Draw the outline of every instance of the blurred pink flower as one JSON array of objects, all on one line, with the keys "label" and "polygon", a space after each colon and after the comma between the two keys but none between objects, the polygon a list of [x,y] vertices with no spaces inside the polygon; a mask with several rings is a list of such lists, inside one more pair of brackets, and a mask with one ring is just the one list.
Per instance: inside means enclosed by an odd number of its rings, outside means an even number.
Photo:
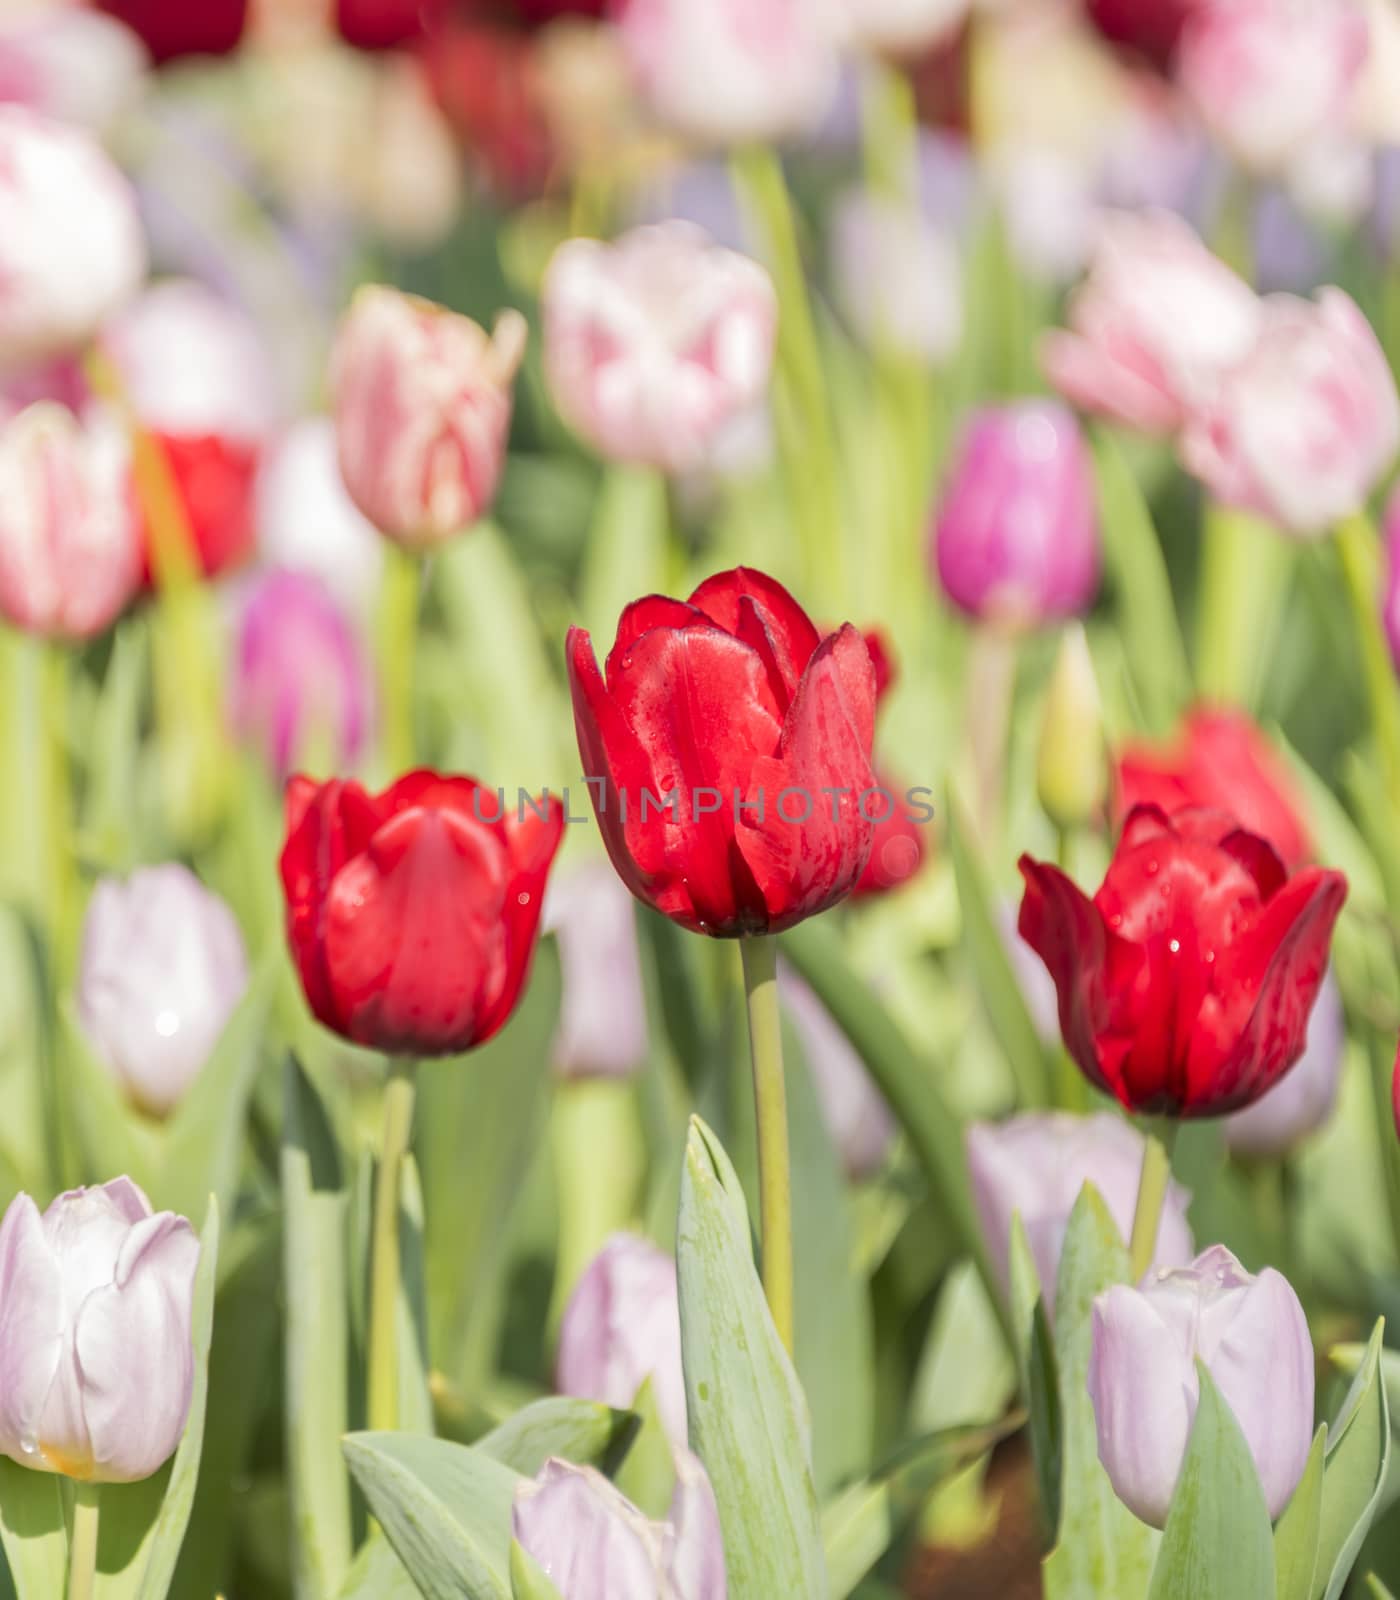
[{"label": "blurred pink flower", "polygon": [[766,272],[750,258],[714,245],[702,231],[687,223],[671,222],[633,229],[612,245],[578,237],[558,248],[548,270],[543,293],[546,368],[555,403],[569,424],[605,458],[680,472],[702,466],[725,425],[753,410],[768,391],[777,322],[777,300]]},{"label": "blurred pink flower", "polygon": [[951,38],[964,24],[973,8],[973,0],[839,0],[841,25],[848,40],[866,49],[897,57],[905,57],[920,54]]},{"label": "blurred pink flower", "polygon": [[1249,353],[1263,317],[1259,300],[1248,285],[1207,249],[1185,222],[1165,212],[1138,215],[1120,212],[1105,215],[1088,277],[1070,301],[1070,331],[1050,333],[1042,345],[1043,366],[1053,385],[1076,406],[1146,433],[1170,433],[1179,428],[1192,404],[1208,396],[1221,373]]},{"label": "blurred pink flower", "polygon": [[648,1044],[645,1002],[632,896],[609,863],[600,859],[551,878],[543,914],[544,928],[557,936],[562,967],[563,994],[554,1050],[555,1067],[565,1077],[630,1076],[646,1064]]},{"label": "blurred pink flower", "polygon": [[1189,420],[1179,445],[1183,462],[1221,502],[1252,511],[1299,535],[1318,535],[1361,508],[1400,453],[1400,401],[1388,363],[1371,327],[1355,303],[1341,290],[1329,287],[1312,302],[1285,295],[1267,297],[1262,331],[1250,354],[1221,381],[1213,395]]},{"label": "blurred pink flower", "polygon": [[865,345],[877,351],[885,347],[938,365],[950,360],[962,340],[964,317],[961,264],[955,239],[926,219],[918,208],[876,196],[865,189],[851,189],[838,200],[831,213],[831,253],[834,294],[848,322]]},{"label": "blurred pink flower", "polygon": [[149,67],[149,56],[140,38],[121,22],[83,6],[69,5],[0,18],[0,102],[17,103],[62,122],[74,123],[100,131],[136,100]]}]

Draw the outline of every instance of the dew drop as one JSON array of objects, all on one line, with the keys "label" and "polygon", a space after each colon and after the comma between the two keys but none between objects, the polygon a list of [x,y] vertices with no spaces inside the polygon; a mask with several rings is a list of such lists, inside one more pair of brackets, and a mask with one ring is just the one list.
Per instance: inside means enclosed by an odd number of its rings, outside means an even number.
[{"label": "dew drop", "polygon": [[22,1453],[27,1456],[32,1456],[38,1453],[38,1445],[37,1440],[33,1435],[25,1434],[20,1438],[20,1448]]},{"label": "dew drop", "polygon": [[1180,941],[1174,938],[1169,941],[1169,949],[1172,954],[1180,953]]},{"label": "dew drop", "polygon": [[1151,876],[1156,875],[1160,869],[1160,863],[1158,859],[1152,858],[1146,864],[1146,872]]},{"label": "dew drop", "polygon": [[517,896],[517,904],[523,907],[530,903],[531,897],[529,891],[521,891]]}]

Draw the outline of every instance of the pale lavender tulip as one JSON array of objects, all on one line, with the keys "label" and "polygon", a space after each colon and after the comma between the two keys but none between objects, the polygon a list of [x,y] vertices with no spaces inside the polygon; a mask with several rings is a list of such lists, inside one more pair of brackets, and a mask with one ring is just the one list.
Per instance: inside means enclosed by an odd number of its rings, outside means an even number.
[{"label": "pale lavender tulip", "polygon": [[1010,902],[1001,902],[995,910],[998,930],[1033,1024],[1041,1039],[1053,1047],[1062,1040],[1058,1012],[1058,994],[1054,981],[1039,954],[1021,937],[1018,926],[1018,906]]},{"label": "pale lavender tulip", "polygon": [[513,1516],[513,1536],[552,1581],[562,1600],[725,1600],[727,1590],[721,1529],[713,1491],[698,1459],[681,1447],[674,1451],[676,1486],[666,1522],[652,1522],[596,1470],[552,1458],[534,1479],[517,1486]]},{"label": "pale lavender tulip", "polygon": [[[1009,1288],[1012,1220],[1019,1214],[1045,1297],[1047,1312],[1052,1315],[1058,1268],[1070,1214],[1086,1181],[1093,1184],[1126,1242],[1131,1232],[1145,1144],[1142,1134],[1117,1114],[1105,1111],[1082,1117],[1065,1112],[1024,1112],[999,1124],[973,1123],[965,1136],[975,1206],[986,1245],[1001,1282]],[[1174,1181],[1170,1183],[1157,1237],[1154,1266],[1182,1265],[1190,1259],[1194,1245],[1185,1215],[1190,1195]]]},{"label": "pale lavender tulip", "polygon": [[1186,1267],[1154,1274],[1139,1288],[1119,1284],[1095,1299],[1093,1310],[1093,1338],[1087,1382],[1095,1413],[1099,1457],[1118,1496],[1139,1518],[1155,1527],[1164,1527],[1200,1396],[1196,1360],[1203,1360],[1248,1443],[1271,1519],[1280,1515],[1304,1471],[1313,1432],[1314,1354],[1304,1311],[1288,1281],[1271,1267],[1251,1276],[1224,1246],[1215,1244]]},{"label": "pale lavender tulip", "polygon": [[230,707],[233,726],[242,738],[260,747],[273,774],[282,779],[310,756],[320,757],[336,770],[355,766],[367,737],[372,688],[363,644],[327,588],[311,574],[268,570],[252,579],[244,595],[236,633]]},{"label": "pale lavender tulip", "polygon": [[78,991],[78,1011],[94,1051],[136,1105],[154,1115],[165,1115],[179,1103],[206,1061],[248,984],[247,960],[239,928],[228,907],[183,866],[174,863],[140,869],[126,879],[103,878],[94,889],[85,919]]},{"label": "pale lavender tulip", "polygon": [[549,266],[543,290],[545,361],[553,398],[565,420],[605,459],[681,472],[702,466],[726,425],[752,412],[768,392],[776,333],[778,303],[766,271],[750,258],[714,245],[702,231],[687,223],[671,222],[634,229],[612,244],[577,237],[559,248]]},{"label": "pale lavender tulip", "polygon": [[175,1450],[186,1424],[193,1385],[192,1298],[200,1245],[187,1220],[169,1212],[154,1213],[142,1190],[124,1176],[97,1188],[80,1189],[60,1195],[42,1215],[28,1194],[17,1195],[0,1222],[0,1451],[22,1466],[94,1482],[131,1482],[153,1474]]},{"label": "pale lavender tulip", "polygon": [[961,610],[979,619],[1015,626],[1033,625],[1079,612],[1091,603],[1099,583],[1101,554],[1094,485],[1087,447],[1073,414],[1054,402],[1029,401],[975,412],[964,431],[935,522],[932,556],[945,593]]},{"label": "pale lavender tulip", "polygon": [[645,1064],[648,1045],[645,1000],[632,897],[608,862],[589,863],[550,881],[543,914],[545,930],[556,933],[562,966],[563,988],[559,1026],[554,1043],[554,1066],[564,1077],[629,1076]]},{"label": "pale lavender tulip", "polygon": [[75,123],[100,131],[131,106],[140,92],[151,62],[139,35],[114,18],[82,6],[68,5],[0,18],[0,102],[16,103],[63,122]]},{"label": "pale lavender tulip", "polygon": [[1247,358],[1221,381],[1211,399],[1191,417],[1179,445],[1183,463],[1224,503],[1257,513],[1298,536],[1319,535],[1361,508],[1394,463],[1400,444],[1400,400],[1388,362],[1365,316],[1343,290],[1327,288],[1313,302],[1281,294],[1266,298],[1263,331]]},{"label": "pale lavender tulip", "polygon": [[963,332],[963,300],[960,262],[953,239],[926,220],[918,208],[883,199],[859,188],[847,192],[835,205],[831,225],[831,252],[834,294],[846,318],[862,341],[873,350],[887,349],[934,363],[946,362],[957,350]]},{"label": "pale lavender tulip", "polygon": [[1308,1023],[1304,1054],[1285,1076],[1258,1101],[1224,1119],[1225,1140],[1232,1151],[1249,1157],[1269,1157],[1286,1153],[1329,1121],[1336,1105],[1344,1059],[1346,1037],[1341,992],[1330,970],[1320,989]]},{"label": "pale lavender tulip", "polygon": [[673,1257],[649,1242],[631,1234],[615,1234],[608,1240],[574,1287],[561,1321],[555,1367],[558,1392],[624,1409],[633,1403],[644,1383],[650,1378],[662,1423],[676,1445],[687,1439],[687,1414],[682,1364],[677,1276]]}]

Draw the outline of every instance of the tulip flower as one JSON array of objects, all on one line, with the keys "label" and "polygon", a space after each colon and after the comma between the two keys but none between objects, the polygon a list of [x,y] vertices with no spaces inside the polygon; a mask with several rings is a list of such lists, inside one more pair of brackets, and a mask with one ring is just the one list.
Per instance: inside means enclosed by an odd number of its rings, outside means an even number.
[{"label": "tulip flower", "polygon": [[376,796],[352,781],[292,779],[287,790],[287,834],[280,862],[291,951],[311,1010],[322,1023],[347,1039],[394,1055],[416,1057],[459,1053],[487,1041],[507,1021],[523,989],[534,950],[546,876],[562,836],[565,815],[557,798],[532,803],[484,789],[476,780],[417,770]]},{"label": "tulip flower", "polygon": [[328,589],[313,575],[272,569],[257,576],[243,598],[236,631],[230,709],[232,725],[242,738],[260,747],[272,772],[285,779],[300,756],[319,747],[334,767],[353,766],[363,750],[368,729],[372,688],[363,644]]},{"label": "tulip flower", "polygon": [[[1065,1112],[1025,1112],[998,1124],[981,1122],[969,1125],[965,1140],[974,1203],[986,1245],[1001,1285],[1010,1292],[1010,1246],[1013,1218],[1019,1215],[1044,1296],[1047,1314],[1053,1316],[1059,1262],[1071,1212],[1086,1181],[1094,1184],[1126,1243],[1131,1234],[1146,1141],[1143,1134],[1114,1112],[1101,1112],[1082,1117]],[[1185,1266],[1195,1250],[1186,1212],[1191,1196],[1173,1181],[1168,1186],[1157,1234],[1153,1267]]]},{"label": "tulip flower", "polygon": [[335,0],[335,23],[342,39],[355,48],[367,51],[384,51],[411,44],[423,38],[428,31],[440,23],[446,11],[446,0]]},{"label": "tulip flower", "polygon": [[1063,634],[1048,687],[1037,754],[1037,793],[1043,810],[1059,828],[1068,830],[1089,825],[1103,813],[1108,791],[1108,765],[1103,726],[1103,709],[1088,643],[1082,625],[1073,622]]},{"label": "tulip flower", "polygon": [[339,458],[347,489],[358,508],[386,537],[416,553],[434,548],[472,524],[490,506],[502,471],[512,406],[511,385],[525,348],[526,326],[518,312],[503,312],[491,337],[475,323],[431,303],[383,286],[360,289],[337,334],[331,376]]},{"label": "tulip flower", "polygon": [[1310,856],[1311,849],[1302,798],[1287,767],[1259,728],[1243,711],[1201,707],[1191,710],[1174,739],[1161,746],[1144,741],[1127,744],[1118,753],[1115,774],[1115,807],[1119,821],[1140,804],[1154,804],[1169,814],[1185,807],[1201,807],[1230,813],[1246,830],[1267,840],[1288,868],[1295,868]]},{"label": "tulip flower", "polygon": [[1085,10],[1091,22],[1106,39],[1121,46],[1165,73],[1171,65],[1182,30],[1189,17],[1205,0],[1086,0]]},{"label": "tulip flower", "polygon": [[1226,1118],[1224,1128],[1227,1145],[1234,1153],[1255,1159],[1286,1155],[1304,1139],[1326,1125],[1335,1109],[1344,1061],[1346,1041],[1345,1021],[1340,990],[1330,968],[1308,1019],[1304,1054],[1280,1082],[1252,1105]]},{"label": "tulip flower", "polygon": [[766,0],[760,26],[756,26],[751,0],[715,0],[698,7],[690,0],[620,0],[615,20],[641,95],[659,122],[685,137],[703,144],[724,145],[777,141],[812,130],[830,105],[836,91],[838,60],[835,26],[811,0]]},{"label": "tulip flower", "polygon": [[136,594],[141,578],[141,555],[134,504],[130,493],[126,444],[119,428],[102,416],[83,426],[65,406],[40,401],[0,428],[0,616],[23,630],[65,640],[83,640],[106,630]]},{"label": "tulip flower", "polygon": [[840,23],[849,41],[867,50],[898,58],[921,54],[954,36],[966,21],[973,7],[973,0],[845,0],[839,7]]},{"label": "tulip flower", "polygon": [[1022,856],[1020,864],[1026,887],[1018,924],[1023,937],[1041,956],[1055,981],[1064,1043],[1089,1080],[1132,1110],[1186,1117],[1219,1115],[1249,1105],[1277,1083],[1304,1051],[1307,1020],[1325,973],[1331,933],[1346,894],[1346,879],[1338,872],[1309,867],[1290,877],[1271,845],[1221,812],[1187,809],[1170,818],[1155,805],[1139,805],[1129,814],[1103,884],[1091,901],[1059,868]]},{"label": "tulip flower", "polygon": [[831,250],[835,296],[846,318],[864,345],[878,352],[883,348],[938,365],[951,359],[961,342],[964,320],[961,266],[954,241],[913,207],[877,197],[862,190],[852,190],[838,202],[833,212]]},{"label": "tulip flower", "polygon": [[138,870],[125,880],[105,877],[94,889],[85,919],[77,1007],[93,1050],[138,1107],[158,1117],[173,1111],[200,1072],[248,985],[248,966],[240,929],[229,908],[185,867],[173,863]]},{"label": "tulip flower", "polygon": [[100,324],[136,293],[146,272],[146,248],[132,187],[88,133],[46,119],[19,105],[0,105],[0,286],[0,372],[84,347]]},{"label": "tulip flower", "polygon": [[237,48],[242,38],[250,10],[250,0],[202,0],[193,5],[187,0],[95,0],[97,7],[125,23],[140,36],[158,65],[183,56],[228,54]]},{"label": "tulip flower", "polygon": [[1178,431],[1191,408],[1210,396],[1222,374],[1248,355],[1262,326],[1262,307],[1252,289],[1203,245],[1187,224],[1169,213],[1114,213],[1103,218],[1088,277],[1070,301],[1070,331],[1050,333],[1042,344],[1042,362],[1053,386],[1074,405],[1150,435]]},{"label": "tulip flower", "polygon": [[1214,1245],[1184,1268],[1158,1272],[1137,1288],[1117,1284],[1095,1300],[1088,1386],[1094,1409],[1100,1459],[1119,1498],[1145,1523],[1164,1527],[1199,1401],[1198,1359],[1204,1363],[1249,1446],[1270,1518],[1279,1517],[1303,1473],[1313,1434],[1314,1355],[1304,1310],[1288,1281],[1271,1267],[1251,1276],[1224,1246]]},{"label": "tulip flower", "polygon": [[131,1482],[153,1475],[174,1451],[186,1426],[193,1386],[192,1301],[200,1245],[187,1220],[168,1212],[155,1213],[139,1188],[124,1176],[101,1186],[62,1193],[42,1214],[27,1193],[14,1198],[0,1223],[0,1451],[22,1466],[91,1483]]},{"label": "tulip flower", "polygon": [[965,429],[936,518],[930,555],[945,593],[962,610],[978,620],[1023,627],[1074,614],[1090,605],[1099,584],[1101,557],[1093,478],[1086,445],[1073,415],[1056,403],[1035,401],[975,412]]},{"label": "tulip flower", "polygon": [[1047,1045],[1054,1047],[1059,1043],[1058,1001],[1055,984],[1040,956],[1026,942],[1017,927],[1017,909],[1014,904],[1002,901],[995,908],[997,930],[1036,1032]]},{"label": "tulip flower", "polygon": [[871,764],[876,678],[865,641],[849,623],[824,639],[787,591],[762,573],[742,568],[709,578],[686,602],[651,595],[624,610],[603,677],[586,630],[570,629],[567,652],[579,746],[598,822],[615,868],[634,895],[687,928],[721,937],[773,933],[826,909],[850,893],[868,864],[877,804]]},{"label": "tulip flower", "polygon": [[579,237],[561,246],[550,264],[543,291],[545,359],[552,395],[564,419],[604,458],[679,472],[702,465],[724,427],[752,411],[765,397],[772,365],[777,318],[776,297],[766,272],[750,258],[714,245],[699,228],[675,221],[635,229],[611,245]]},{"label": "tulip flower", "polygon": [[0,100],[19,104],[48,117],[101,132],[132,104],[142,89],[148,65],[148,55],[140,39],[120,22],[84,7],[68,6],[0,18]]},{"label": "tulip flower", "polygon": [[1176,64],[1177,81],[1225,148],[1244,166],[1260,172],[1277,172],[1340,122],[1366,63],[1370,39],[1365,9],[1354,0],[1207,0],[1195,8],[1183,27]]},{"label": "tulip flower", "polygon": [[630,1076],[645,1064],[648,1048],[646,1007],[632,898],[607,862],[593,862],[552,881],[544,910],[545,930],[557,934],[563,982],[559,1028],[554,1043],[555,1068],[566,1077]]},{"label": "tulip flower", "polygon": [[651,1380],[661,1422],[675,1445],[683,1446],[687,1437],[687,1414],[682,1362],[677,1278],[674,1258],[645,1239],[621,1232],[610,1237],[576,1284],[561,1319],[555,1365],[555,1385],[560,1393],[625,1409],[632,1405],[644,1383]]},{"label": "tulip flower", "polygon": [[713,1492],[700,1461],[686,1450],[675,1450],[676,1487],[665,1524],[649,1520],[597,1470],[549,1459],[534,1480],[517,1486],[513,1516],[513,1536],[550,1579],[562,1600],[725,1600],[727,1591],[722,1536]]},{"label": "tulip flower", "polygon": [[1315,535],[1359,511],[1400,453],[1400,400],[1387,360],[1366,318],[1346,293],[1329,287],[1313,303],[1285,295],[1268,297],[1262,333],[1248,357],[1222,380],[1211,399],[1190,418],[1181,441],[1181,460],[1223,503],[1258,513],[1295,535]]}]

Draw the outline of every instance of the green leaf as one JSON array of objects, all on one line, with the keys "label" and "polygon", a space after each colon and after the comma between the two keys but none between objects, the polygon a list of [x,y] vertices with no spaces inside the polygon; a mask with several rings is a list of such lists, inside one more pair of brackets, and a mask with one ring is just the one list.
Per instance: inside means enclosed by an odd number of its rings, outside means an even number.
[{"label": "green leaf", "polygon": [[1385,1481],[1390,1445],[1387,1393],[1379,1371],[1384,1322],[1378,1318],[1362,1362],[1329,1434],[1324,1463],[1318,1555],[1313,1594],[1335,1600],[1341,1595],[1373,1519]]},{"label": "green leaf", "polygon": [[579,1465],[596,1466],[609,1477],[625,1456],[638,1430],[638,1419],[632,1412],[616,1410],[603,1404],[559,1396],[530,1403],[478,1441],[474,1447],[525,1477],[534,1477],[549,1458],[557,1457]]},{"label": "green leaf", "polygon": [[27,1469],[7,1458],[0,1458],[0,1536],[19,1600],[55,1600],[65,1592],[68,1542],[62,1479],[56,1475]]},{"label": "green leaf", "polygon": [[421,1600],[419,1590],[380,1531],[375,1530],[357,1554],[343,1585],[336,1595],[336,1600]]},{"label": "green leaf", "polygon": [[772,1600],[779,1595],[824,1600],[828,1588],[808,1454],[806,1407],[792,1365],[774,1329],[753,1264],[747,1206],[732,1165],[712,1132],[696,1117],[692,1119],[682,1180],[677,1253],[683,1350],[691,1444],[709,1472],[719,1510],[726,1554],[730,1600]]},{"label": "green leaf", "polygon": [[518,1475],[480,1450],[445,1441],[398,1433],[360,1433],[347,1436],[342,1445],[350,1469],[395,1551],[426,1600],[509,1600],[511,1591],[509,1567],[513,1498]]},{"label": "green leaf", "polygon": [[115,1076],[98,1061],[70,1002],[63,1006],[60,1018],[61,1059],[63,1064],[62,1090],[81,1155],[81,1173],[85,1181],[99,1181],[99,1175],[115,1171],[127,1174],[154,1200],[162,1156],[160,1127],[135,1112],[126,1100]]},{"label": "green leaf", "polygon": [[[424,1278],[424,1218],[422,1190],[416,1162],[410,1153],[403,1161],[400,1182],[400,1273],[397,1342],[399,1388],[398,1401],[398,1427],[404,1431],[431,1434],[435,1431],[429,1380],[428,1333]],[[366,1259],[366,1282],[369,1264]]]},{"label": "green leaf", "polygon": [[1095,1297],[1111,1286],[1129,1281],[1128,1251],[1098,1192],[1086,1183],[1072,1211],[1061,1256],[1055,1300],[1054,1344],[1060,1382],[1063,1452],[1057,1544],[1044,1564],[1045,1600],[1136,1600],[1146,1592],[1160,1535],[1136,1519],[1118,1499],[1098,1457],[1095,1418],[1087,1387],[1087,1372],[1092,1340],[1092,1305]]},{"label": "green leaf", "polygon": [[1270,1600],[1275,1591],[1274,1549],[1268,1512],[1248,1444],[1203,1362],[1196,1362],[1201,1394],[1152,1577],[1148,1600]]},{"label": "green leaf", "polygon": [[1063,1452],[1063,1423],[1056,1352],[1035,1265],[1019,1212],[1013,1216],[1010,1245],[1011,1311],[1019,1335],[1016,1344],[1022,1392],[1029,1411],[1031,1441],[1041,1507],[1047,1528],[1056,1529],[1060,1515],[1060,1488]]},{"label": "green leaf", "polygon": [[623,608],[639,594],[666,592],[669,517],[666,478],[654,469],[612,465],[605,469],[585,550],[581,587],[583,620],[597,640],[612,639]]},{"label": "green leaf", "polygon": [[1327,1427],[1323,1422],[1316,1431],[1303,1474],[1274,1531],[1277,1600],[1311,1600],[1316,1570],[1322,1505],[1322,1493]]},{"label": "green leaf", "polygon": [[512,1541],[510,1560],[510,1570],[513,1600],[561,1600],[559,1591],[538,1564],[518,1542]]},{"label": "green leaf", "polygon": [[660,1415],[653,1379],[649,1375],[634,1399],[632,1412],[639,1425],[613,1480],[621,1493],[648,1516],[661,1521],[666,1519],[676,1486],[675,1458],[672,1444]]}]

